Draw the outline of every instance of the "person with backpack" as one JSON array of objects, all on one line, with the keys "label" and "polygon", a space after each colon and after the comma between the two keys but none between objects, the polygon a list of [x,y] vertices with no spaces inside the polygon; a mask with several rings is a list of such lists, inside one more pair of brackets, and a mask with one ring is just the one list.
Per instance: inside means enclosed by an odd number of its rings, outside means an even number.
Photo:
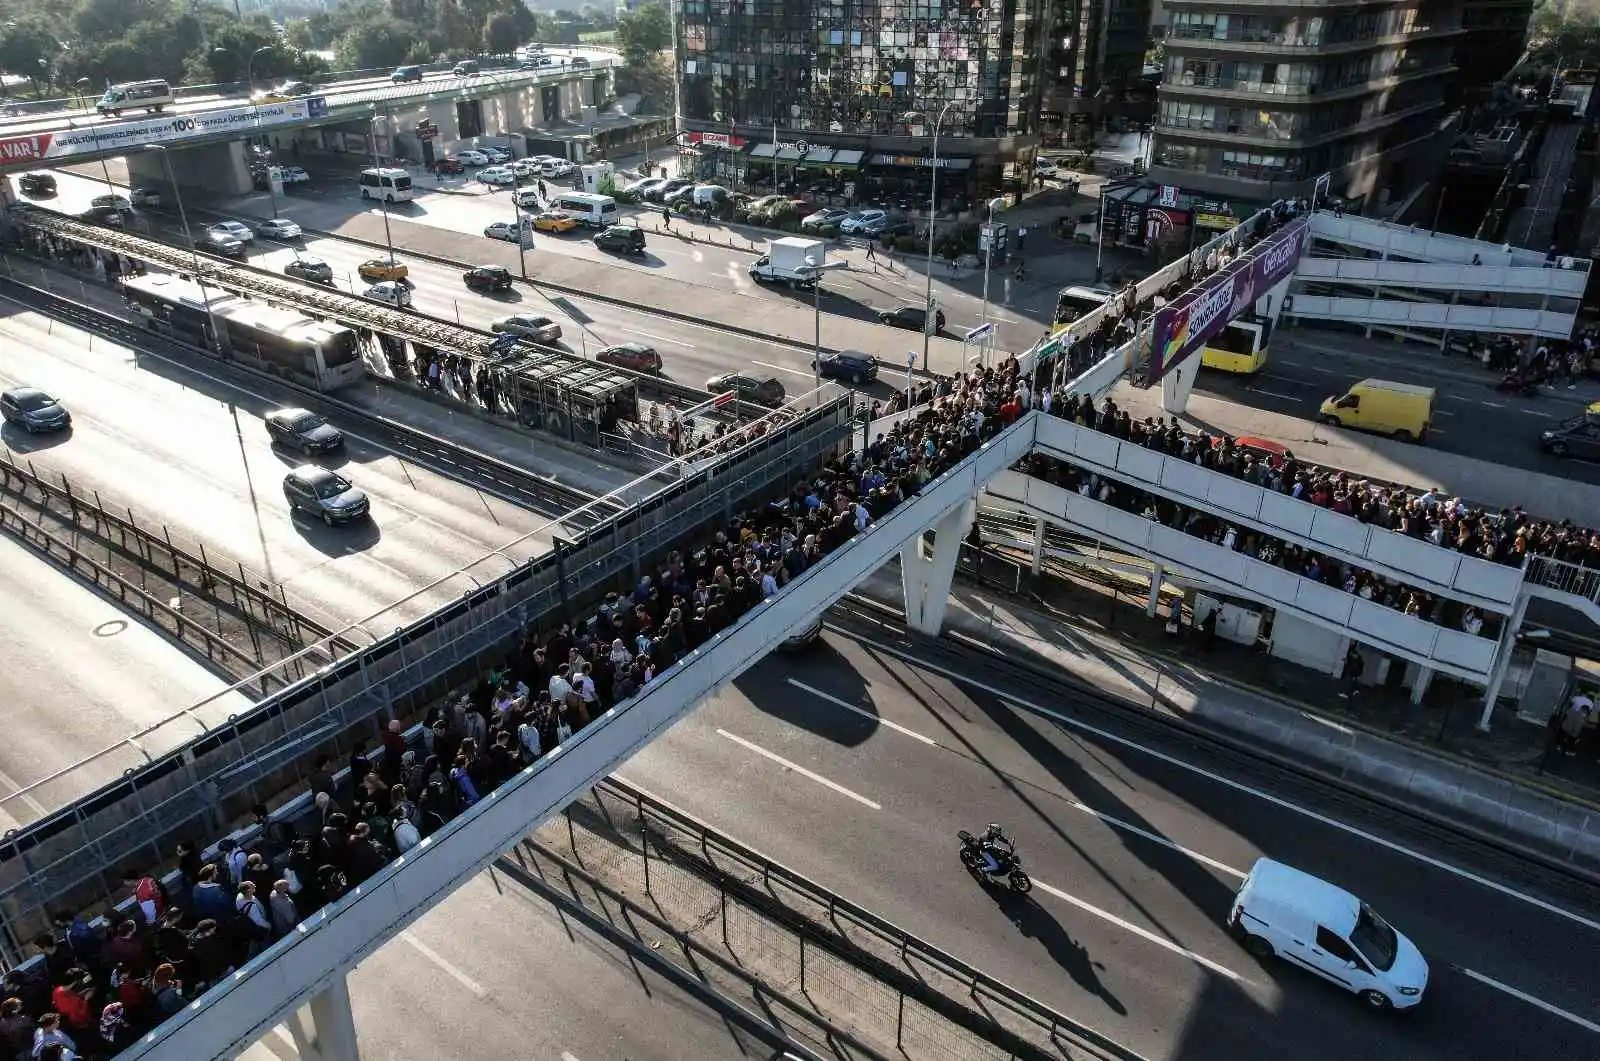
[{"label": "person with backpack", "polygon": [[145,924],[154,924],[168,905],[165,887],[156,879],[131,867],[124,871],[123,882],[143,917]]}]

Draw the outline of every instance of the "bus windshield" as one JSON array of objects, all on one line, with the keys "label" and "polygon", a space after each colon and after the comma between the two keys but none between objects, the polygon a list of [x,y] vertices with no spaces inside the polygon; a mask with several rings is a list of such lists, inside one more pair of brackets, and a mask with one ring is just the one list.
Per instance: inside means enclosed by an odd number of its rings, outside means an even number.
[{"label": "bus windshield", "polygon": [[1111,292],[1102,292],[1087,288],[1069,287],[1059,293],[1056,307],[1055,322],[1059,324],[1069,323],[1103,306],[1110,297]]},{"label": "bus windshield", "polygon": [[1235,322],[1226,325],[1222,331],[1205,344],[1210,348],[1234,354],[1248,356],[1258,352],[1257,333],[1254,327]]}]

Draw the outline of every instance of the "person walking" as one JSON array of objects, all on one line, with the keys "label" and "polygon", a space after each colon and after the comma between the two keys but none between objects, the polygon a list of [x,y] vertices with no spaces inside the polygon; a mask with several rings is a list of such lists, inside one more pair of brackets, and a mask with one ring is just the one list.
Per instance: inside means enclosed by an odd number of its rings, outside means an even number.
[{"label": "person walking", "polygon": [[1343,671],[1344,689],[1338,694],[1340,699],[1350,700],[1359,695],[1359,681],[1364,671],[1364,661],[1358,649],[1352,646],[1348,653]]}]

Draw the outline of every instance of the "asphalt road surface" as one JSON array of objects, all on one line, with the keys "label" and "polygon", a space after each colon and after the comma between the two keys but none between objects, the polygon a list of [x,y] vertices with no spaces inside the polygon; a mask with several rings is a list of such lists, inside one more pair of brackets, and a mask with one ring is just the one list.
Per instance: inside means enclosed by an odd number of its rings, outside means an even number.
[{"label": "asphalt road surface", "polygon": [[[1592,893],[1564,896],[1513,864],[1429,836],[1357,803],[1327,805],[1240,762],[1213,762],[1205,751],[1173,745],[1085,705],[1061,686],[1023,680],[957,650],[941,652],[936,663],[908,662],[894,650],[830,633],[812,655],[772,658],[668,732],[619,771],[620,775],[1151,1058],[1444,1058],[1594,1057],[1600,1050],[1600,1018],[1591,987],[1600,926]],[[1351,996],[1280,962],[1257,962],[1235,945],[1222,924],[1241,876],[1260,854],[1281,859],[1349,887],[1415,940],[1433,966],[1429,995],[1419,1012],[1390,1019],[1365,1013]],[[1027,899],[977,885],[958,864],[955,832],[1000,821],[1014,834],[1037,888]],[[1056,718],[1008,708],[1019,699],[1033,703]]]}]

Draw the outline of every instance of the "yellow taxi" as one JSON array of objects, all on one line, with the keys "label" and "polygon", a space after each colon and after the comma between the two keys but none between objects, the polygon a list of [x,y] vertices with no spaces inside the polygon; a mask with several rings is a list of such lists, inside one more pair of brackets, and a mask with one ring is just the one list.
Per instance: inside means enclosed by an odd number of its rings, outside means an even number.
[{"label": "yellow taxi", "polygon": [[575,219],[564,214],[546,211],[535,215],[532,219],[533,226],[537,231],[544,232],[562,233],[573,230],[579,227],[579,222]]},{"label": "yellow taxi", "polygon": [[392,258],[388,259],[371,259],[361,263],[357,270],[360,277],[370,283],[405,280],[408,276],[408,268],[406,264]]},{"label": "yellow taxi", "polygon": [[288,81],[276,87],[253,95],[250,102],[258,104],[284,103],[310,94],[314,89],[309,83],[302,81]]}]

